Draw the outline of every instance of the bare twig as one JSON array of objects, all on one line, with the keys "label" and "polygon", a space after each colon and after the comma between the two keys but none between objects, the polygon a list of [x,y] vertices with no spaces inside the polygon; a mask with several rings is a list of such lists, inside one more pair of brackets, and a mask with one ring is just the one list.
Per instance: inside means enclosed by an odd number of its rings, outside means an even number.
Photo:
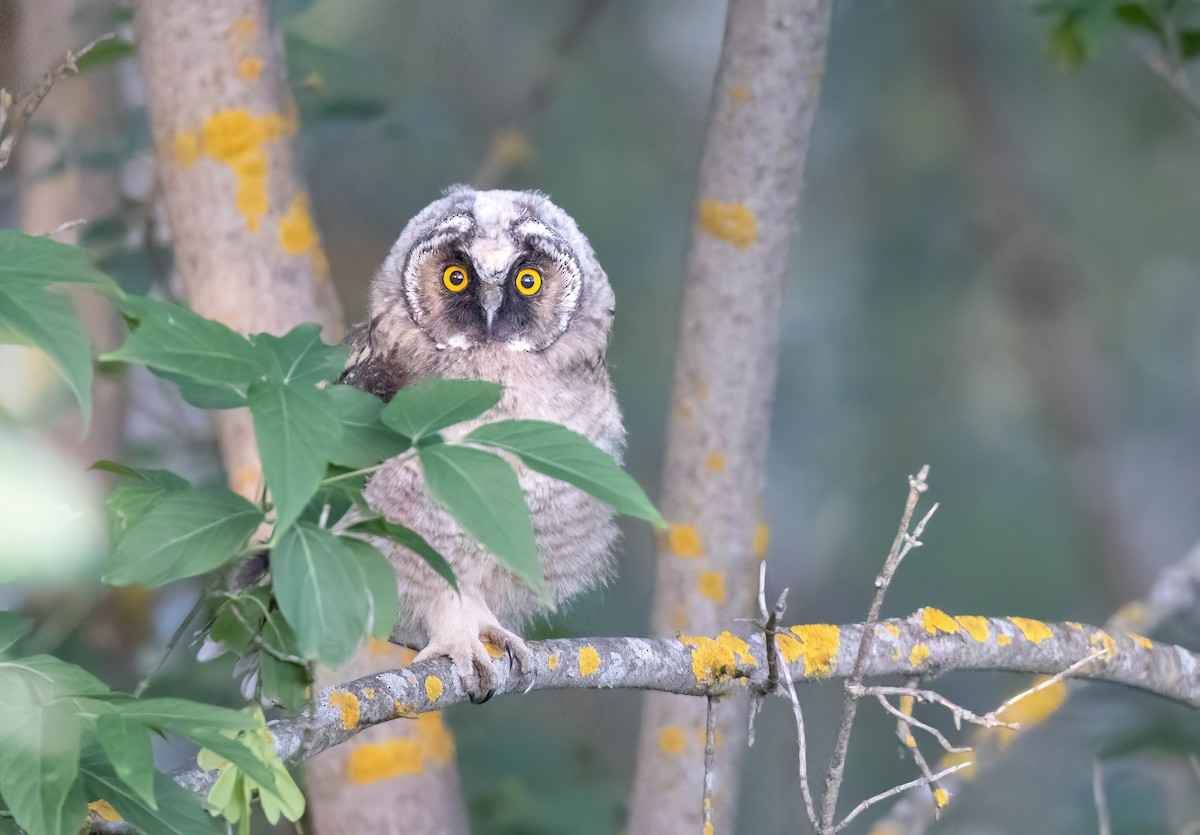
[{"label": "bare twig", "polygon": [[805,725],[801,706],[795,688],[791,672],[788,666],[784,664],[783,671],[783,676],[786,686],[786,693],[792,705],[797,728],[799,780],[806,812],[813,827],[817,828],[819,823],[813,801],[807,770],[807,753]]},{"label": "bare twig", "polygon": [[0,89],[0,170],[8,164],[13,150],[26,126],[57,80],[66,76],[78,73],[77,61],[100,43],[114,39],[117,33],[110,32],[95,39],[76,50],[67,52],[58,64],[46,73],[37,85],[14,96],[5,90]]},{"label": "bare twig", "polygon": [[877,699],[885,710],[897,718],[905,730],[900,740],[910,747],[915,747],[907,743],[909,726],[916,727],[927,732],[935,738],[948,753],[966,753],[970,751],[970,747],[957,747],[951,744],[947,738],[937,729],[916,719],[893,706],[882,694],[876,694]]},{"label": "bare twig", "polygon": [[880,802],[910,789],[929,785],[947,776],[970,766],[971,762],[964,762],[949,767],[938,772],[930,777],[922,777],[894,787],[865,800],[857,806],[831,831],[835,833],[842,830],[860,814]]},{"label": "bare twig", "polygon": [[925,464],[915,477],[909,476],[909,491],[899,528],[882,570],[875,580],[876,593],[871,605],[862,635],[852,674],[845,683],[846,697],[840,726],[825,782],[821,803],[819,832],[828,831],[832,825],[844,773],[847,752],[859,700],[866,658],[869,654],[885,596],[891,581],[903,559],[912,549],[921,545],[919,537],[938,506],[936,502],[911,534],[909,528],[921,494],[927,491],[929,466]]},{"label": "bare twig", "polygon": [[988,715],[997,717],[1012,706],[1034,694],[1059,683],[1088,663],[1107,654],[1104,649],[1100,649],[1075,662],[1060,672],[1055,674],[1033,686],[1016,694],[1005,701],[995,710]]},{"label": "bare twig", "polygon": [[1111,826],[1107,802],[1104,789],[1101,761],[1097,757],[1092,764],[1092,783],[1094,800],[1097,812],[1099,835],[1111,835]]},{"label": "bare twig", "polygon": [[704,773],[702,799],[702,818],[704,835],[711,835],[713,828],[712,816],[713,812],[712,803],[715,779],[714,772],[716,718],[714,708],[714,698],[710,695],[707,700],[706,731],[704,761]]},{"label": "bare twig", "polygon": [[[938,784],[916,740],[912,734],[911,728],[915,722],[912,716],[915,699],[911,696],[903,696],[900,709],[896,712],[898,716],[897,729],[897,736],[902,744],[910,753],[921,774],[930,781],[928,786],[936,809],[938,806]],[[880,700],[886,709],[891,709],[890,705],[883,696],[879,696]],[[908,683],[908,688],[916,689],[917,680],[913,678]]]},{"label": "bare twig", "polygon": [[918,701],[941,705],[951,712],[954,718],[956,729],[960,729],[962,721],[988,728],[1002,727],[1017,731],[1020,727],[1015,723],[1002,721],[996,718],[995,711],[981,716],[951,701],[935,691],[929,690],[887,686],[871,686],[862,689],[862,695],[882,696],[891,695],[911,696]]}]

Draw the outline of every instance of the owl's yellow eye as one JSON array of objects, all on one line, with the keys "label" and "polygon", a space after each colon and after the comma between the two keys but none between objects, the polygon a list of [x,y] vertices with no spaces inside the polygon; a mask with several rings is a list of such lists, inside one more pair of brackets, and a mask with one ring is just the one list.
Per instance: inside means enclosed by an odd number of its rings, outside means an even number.
[{"label": "owl's yellow eye", "polygon": [[468,286],[468,277],[466,272],[461,266],[451,265],[444,270],[443,277],[443,283],[446,288],[452,292],[457,293],[461,292]]},{"label": "owl's yellow eye", "polygon": [[536,270],[531,268],[527,268],[520,271],[516,278],[516,287],[521,294],[527,296],[531,296],[535,294],[540,290],[542,283],[542,279],[541,274]]}]

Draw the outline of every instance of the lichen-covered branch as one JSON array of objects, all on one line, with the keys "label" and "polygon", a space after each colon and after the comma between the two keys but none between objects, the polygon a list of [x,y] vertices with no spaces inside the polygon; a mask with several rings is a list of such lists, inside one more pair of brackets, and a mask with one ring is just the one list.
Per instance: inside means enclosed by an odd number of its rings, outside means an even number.
[{"label": "lichen-covered branch", "polygon": [[[688,253],[660,507],[673,525],[659,545],[651,633],[661,637],[683,632],[712,634],[754,613],[756,561],[766,553],[767,531],[763,514],[771,402],[776,380],[782,300],[798,225],[797,214],[824,69],[832,0],[730,0],[695,195],[695,213]],[[653,694],[645,702],[628,831],[632,835],[701,831],[702,763],[676,754],[667,740],[705,724],[705,704]],[[716,706],[719,732],[725,741],[713,796],[715,831],[731,830],[738,781],[720,776],[737,774],[747,728],[743,711],[727,702]]]},{"label": "lichen-covered branch", "polygon": [[[866,677],[920,674],[924,676],[955,670],[1003,671],[1056,674],[1094,655],[1074,672],[1074,676],[1121,684],[1200,708],[1200,656],[1177,646],[1154,642],[1138,635],[1110,631],[1073,622],[1049,623],[1023,618],[952,617],[929,606],[908,618],[881,621],[862,666]],[[764,687],[768,675],[762,635],[745,642],[728,633],[716,637],[563,639],[529,642],[535,664],[524,673],[502,660],[496,660],[497,696],[553,689],[643,689],[690,696],[726,696],[748,686]],[[435,659],[371,675],[319,691],[308,711],[271,724],[279,754],[292,765],[348,740],[367,728],[396,719],[406,719],[468,701],[468,694],[460,690],[448,659]],[[776,637],[781,657],[794,681],[814,683],[847,678],[854,668],[864,626],[813,624],[781,629]],[[176,775],[181,784],[200,791],[208,785],[203,771]]]}]

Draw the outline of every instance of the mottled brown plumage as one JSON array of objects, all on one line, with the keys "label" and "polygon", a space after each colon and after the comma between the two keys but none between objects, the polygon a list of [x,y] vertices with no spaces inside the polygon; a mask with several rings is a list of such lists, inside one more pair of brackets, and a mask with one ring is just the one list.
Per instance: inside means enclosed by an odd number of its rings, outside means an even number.
[{"label": "mottled brown plumage", "polygon": [[[402,386],[431,377],[491,380],[505,385],[501,403],[480,419],[445,432],[452,441],[480,423],[509,418],[531,418],[564,424],[620,458],[625,433],[604,360],[614,309],[613,291],[590,246],[569,216],[542,195],[533,192],[477,191],[459,186],[418,214],[406,227],[372,284],[369,324],[350,336],[351,360],[341,380],[388,400]],[[460,528],[428,495],[417,463],[411,459],[387,461],[371,480],[365,494],[374,510],[421,533],[455,568],[460,596],[418,556],[389,541],[377,542],[396,568],[403,605],[398,633],[422,648],[422,656],[449,655],[473,698],[490,695],[492,674],[483,641],[505,648],[518,663],[527,663],[528,653],[515,631],[544,609],[528,588]],[[611,508],[563,482],[527,470],[513,460],[531,512],[547,587],[557,604],[611,577],[616,529]],[[516,282],[536,283],[520,271],[533,269],[541,279],[534,293],[522,292]],[[465,289],[451,290],[463,276],[444,277],[456,265],[465,271]]]}]

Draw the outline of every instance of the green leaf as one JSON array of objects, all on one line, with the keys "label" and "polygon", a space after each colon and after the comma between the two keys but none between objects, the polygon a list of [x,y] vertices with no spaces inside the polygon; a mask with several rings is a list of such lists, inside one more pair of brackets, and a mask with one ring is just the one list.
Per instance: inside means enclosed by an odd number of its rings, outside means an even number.
[{"label": "green leaf", "polygon": [[466,532],[477,540],[520,578],[544,600],[548,601],[529,510],[516,475],[510,466],[496,454],[463,446],[441,444],[420,448],[419,456],[430,492],[455,518]]},{"label": "green leaf", "polygon": [[140,584],[149,587],[156,587],[186,577],[202,574],[223,565],[241,550],[262,520],[262,514],[250,502],[226,489],[214,487],[182,490],[168,495],[129,527],[115,549],[110,570],[103,579],[113,585]]},{"label": "green leaf", "polygon": [[289,711],[296,712],[303,708],[307,700],[306,692],[310,684],[307,670],[304,666],[280,659],[266,652],[259,654],[259,676],[261,697],[266,701],[277,704]]},{"label": "green leaf", "polygon": [[327,345],[320,340],[321,326],[314,323],[306,323],[294,328],[281,338],[265,333],[256,334],[250,338],[260,362],[270,380],[286,384],[313,385],[334,380],[346,366],[347,350],[344,345]]},{"label": "green leaf", "polygon": [[21,638],[28,634],[32,627],[32,621],[14,612],[0,612],[0,653],[4,653]]},{"label": "green leaf", "polygon": [[361,532],[388,539],[405,547],[422,558],[458,592],[457,580],[453,570],[446,559],[437,551],[417,532],[402,525],[392,523],[379,516],[358,521],[348,526],[347,531]]},{"label": "green leaf", "polygon": [[92,469],[109,472],[122,476],[122,480],[110,491],[105,501],[115,539],[120,539],[132,524],[168,495],[182,491],[190,486],[185,479],[169,471],[152,469],[135,469],[109,461],[99,461],[92,465]]},{"label": "green leaf", "polygon": [[1131,28],[1135,28],[1162,36],[1162,27],[1145,6],[1139,3],[1125,3],[1117,6],[1114,11],[1118,19],[1125,25]]},{"label": "green leaf", "polygon": [[396,571],[390,562],[371,544],[348,537],[340,537],[342,542],[354,557],[354,561],[361,573],[368,600],[366,630],[371,637],[387,638],[395,627],[399,613],[399,603]]},{"label": "green leaf", "polygon": [[401,389],[383,409],[381,415],[383,422],[414,441],[451,425],[478,417],[496,405],[500,400],[503,389],[499,384],[483,381],[430,379]]},{"label": "green leaf", "polygon": [[333,402],[340,416],[343,431],[340,439],[329,451],[330,461],[355,469],[369,467],[403,453],[411,447],[411,441],[385,424],[380,416],[384,406],[382,401],[368,393],[346,385],[335,385],[326,390],[327,395]]},{"label": "green leaf", "polygon": [[301,654],[308,659],[317,659],[331,666],[337,666],[347,659],[365,634],[368,595],[360,568],[353,554],[340,537],[302,520],[287,530],[272,550],[271,570],[275,595],[282,612],[294,629]]},{"label": "green leaf", "polygon": [[513,453],[529,468],[548,476],[565,481],[589,493],[624,514],[649,521],[659,527],[666,527],[666,522],[634,479],[617,464],[612,455],[596,447],[584,436],[558,424],[533,420],[507,420],[484,425],[468,434],[462,442],[486,445]]},{"label": "green leaf", "polygon": [[81,762],[81,773],[88,800],[107,800],[125,820],[145,833],[170,833],[174,835],[217,835],[224,832],[224,827],[205,810],[198,795],[179,786],[164,774],[152,772],[157,808],[147,805],[141,797],[129,787],[99,747],[93,745],[84,750]]},{"label": "green leaf", "polygon": [[209,632],[210,639],[222,644],[231,651],[239,653],[245,650],[261,630],[268,613],[269,589],[265,587],[255,587],[239,595],[224,599],[213,617]]},{"label": "green leaf", "polygon": [[270,381],[258,381],[249,388],[249,401],[265,477],[276,509],[276,534],[296,520],[316,491],[325,474],[329,452],[340,440],[342,427],[332,403],[324,392],[310,386],[291,385]]},{"label": "green leaf", "polygon": [[136,55],[137,50],[134,44],[127,41],[112,38],[96,44],[86,53],[76,60],[76,66],[80,74],[115,62]]},{"label": "green leaf", "polygon": [[1182,57],[1186,60],[1191,60],[1200,54],[1200,29],[1184,29],[1179,32],[1179,46]]},{"label": "green leaf", "polygon": [[96,719],[96,735],[103,750],[112,764],[118,776],[143,803],[152,809],[157,809],[154,791],[154,777],[155,773],[153,752],[150,738],[145,726],[119,714],[104,714]]},{"label": "green leaf", "polygon": [[254,729],[255,725],[250,716],[237,711],[182,699],[170,698],[134,700],[117,706],[119,714],[160,732],[167,732],[186,737],[232,762],[254,779],[266,786],[274,786],[274,777],[269,766],[244,744],[232,736],[239,731]]},{"label": "green leaf", "polygon": [[1088,55],[1086,42],[1078,26],[1072,17],[1064,17],[1052,28],[1049,34],[1048,48],[1051,60],[1069,69],[1073,69],[1082,65],[1087,59]]},{"label": "green leaf", "polygon": [[89,253],[85,250],[43,237],[26,235],[16,231],[0,229],[0,285],[9,287],[17,285],[34,288],[58,284],[88,285],[107,294],[119,294],[115,284],[109,277],[91,266]]},{"label": "green leaf", "polygon": [[260,376],[259,358],[250,342],[221,323],[207,319],[179,305],[137,296],[126,296],[118,304],[128,319],[133,319],[132,332],[120,348],[103,356],[102,360],[144,364],[162,375],[173,375],[200,385],[220,389],[228,397],[237,397],[243,404],[248,383]]}]

